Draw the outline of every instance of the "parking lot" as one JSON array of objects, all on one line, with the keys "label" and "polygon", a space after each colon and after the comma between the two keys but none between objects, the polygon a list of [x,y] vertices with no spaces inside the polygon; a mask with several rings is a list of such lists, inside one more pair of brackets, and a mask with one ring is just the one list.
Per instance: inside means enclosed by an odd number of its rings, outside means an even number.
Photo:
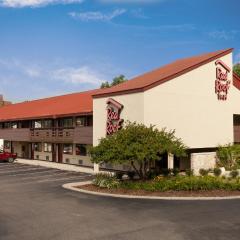
[{"label": "parking lot", "polygon": [[157,240],[162,239],[171,240],[175,239],[186,240],[208,240],[226,240],[224,239],[232,240],[239,239],[240,231],[240,200],[203,201],[170,201],[148,200],[126,199],[118,199],[94,196],[66,190],[61,187],[64,183],[89,180],[93,176],[83,173],[69,172],[60,170],[14,163],[15,164],[0,163],[0,239],[7,240],[96,240],[147,240]]}]

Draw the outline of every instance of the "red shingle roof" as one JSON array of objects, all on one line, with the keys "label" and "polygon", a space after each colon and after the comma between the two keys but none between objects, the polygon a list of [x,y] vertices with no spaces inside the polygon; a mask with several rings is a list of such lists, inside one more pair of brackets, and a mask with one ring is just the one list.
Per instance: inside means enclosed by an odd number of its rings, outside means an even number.
[{"label": "red shingle roof", "polygon": [[127,93],[143,91],[165,82],[190,71],[227,54],[231,52],[234,49],[227,49],[176,61],[150,72],[118,85],[107,89],[100,89],[54,97],[42,99],[5,106],[0,108],[0,121],[11,121],[25,119],[50,118],[81,114],[90,114],[93,110],[93,97],[98,97],[123,94],[123,93]]},{"label": "red shingle roof", "polygon": [[87,114],[92,113],[93,109],[93,104],[92,95],[97,93],[100,90],[94,90],[90,91],[83,92],[70,94],[42,99],[24,102],[2,107],[0,109],[0,121],[17,120],[24,119],[45,118],[49,117],[50,118],[59,116],[81,114]]},{"label": "red shingle roof", "polygon": [[93,95],[95,97],[112,96],[127,93],[144,91],[155,86],[163,83],[177,77],[194,69],[214,60],[227,54],[233,51],[232,47],[231,49],[220,50],[218,51],[205,54],[188,58],[182,59],[166,65],[157,69],[134,78],[133,79],[123,83],[110,88],[105,89]]}]

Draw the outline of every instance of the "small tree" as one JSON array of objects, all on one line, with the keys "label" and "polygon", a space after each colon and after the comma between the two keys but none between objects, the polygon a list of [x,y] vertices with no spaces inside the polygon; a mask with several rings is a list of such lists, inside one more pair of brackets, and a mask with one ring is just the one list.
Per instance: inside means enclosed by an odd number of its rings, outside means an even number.
[{"label": "small tree", "polygon": [[223,167],[224,167],[228,170],[230,170],[236,168],[240,166],[240,145],[238,144],[228,144],[224,145],[220,145],[218,146],[217,155],[217,162],[218,166]]},{"label": "small tree", "polygon": [[174,154],[177,156],[185,156],[185,146],[182,142],[182,140],[175,137],[175,132],[173,131],[167,132],[166,129],[159,130],[152,126],[148,127],[142,124],[133,123],[127,122],[123,129],[120,130],[114,134],[101,139],[99,145],[95,147],[90,148],[90,154],[93,162],[98,163],[125,164],[131,165],[136,173],[141,179],[145,179],[147,175],[147,172],[152,162],[160,159],[160,154],[167,152]]},{"label": "small tree", "polygon": [[235,64],[233,68],[233,70],[240,78],[240,63],[236,64]]},{"label": "small tree", "polygon": [[109,81],[104,82],[101,84],[101,88],[108,88],[114,86],[115,86],[126,81],[127,81],[127,80],[124,75],[120,75],[114,78],[113,79],[112,83],[107,82]]}]

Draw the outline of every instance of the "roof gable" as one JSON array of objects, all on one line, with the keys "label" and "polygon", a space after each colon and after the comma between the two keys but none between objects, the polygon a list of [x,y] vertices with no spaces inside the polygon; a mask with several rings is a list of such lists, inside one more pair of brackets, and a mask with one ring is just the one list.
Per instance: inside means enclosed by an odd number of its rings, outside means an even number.
[{"label": "roof gable", "polygon": [[93,95],[94,98],[124,94],[144,91],[154,87],[165,82],[175,78],[201,66],[230,53],[234,50],[232,48],[230,49],[221,50],[214,52],[205,54],[188,58],[182,59],[166,65],[162,67],[149,72],[125,82],[110,88],[103,89],[103,90]]}]

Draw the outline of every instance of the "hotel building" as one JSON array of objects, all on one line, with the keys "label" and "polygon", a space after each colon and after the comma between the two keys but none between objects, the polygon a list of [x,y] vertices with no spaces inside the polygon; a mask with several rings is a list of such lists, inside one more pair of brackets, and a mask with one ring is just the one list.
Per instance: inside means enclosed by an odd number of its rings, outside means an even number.
[{"label": "hotel building", "polygon": [[[233,49],[227,49],[179,60],[137,77],[111,88],[101,89],[30,101],[0,107],[0,139],[4,139],[4,149],[18,154],[19,157],[33,159],[80,165],[88,167],[93,167],[87,152],[87,146],[92,145],[98,145],[99,139],[118,130],[124,121],[134,121],[148,125],[152,124],[159,128],[175,129],[177,137],[181,138],[188,147],[188,157],[178,159],[170,154],[163,157],[162,166],[170,168],[177,167],[183,170],[189,168],[196,170],[203,168],[213,168],[216,161],[216,149],[219,144],[240,143],[240,78],[233,72],[232,53]],[[102,164],[102,168],[114,168],[114,166]],[[119,166],[118,168],[128,169],[128,166]],[[95,165],[95,170],[99,169]]]}]

